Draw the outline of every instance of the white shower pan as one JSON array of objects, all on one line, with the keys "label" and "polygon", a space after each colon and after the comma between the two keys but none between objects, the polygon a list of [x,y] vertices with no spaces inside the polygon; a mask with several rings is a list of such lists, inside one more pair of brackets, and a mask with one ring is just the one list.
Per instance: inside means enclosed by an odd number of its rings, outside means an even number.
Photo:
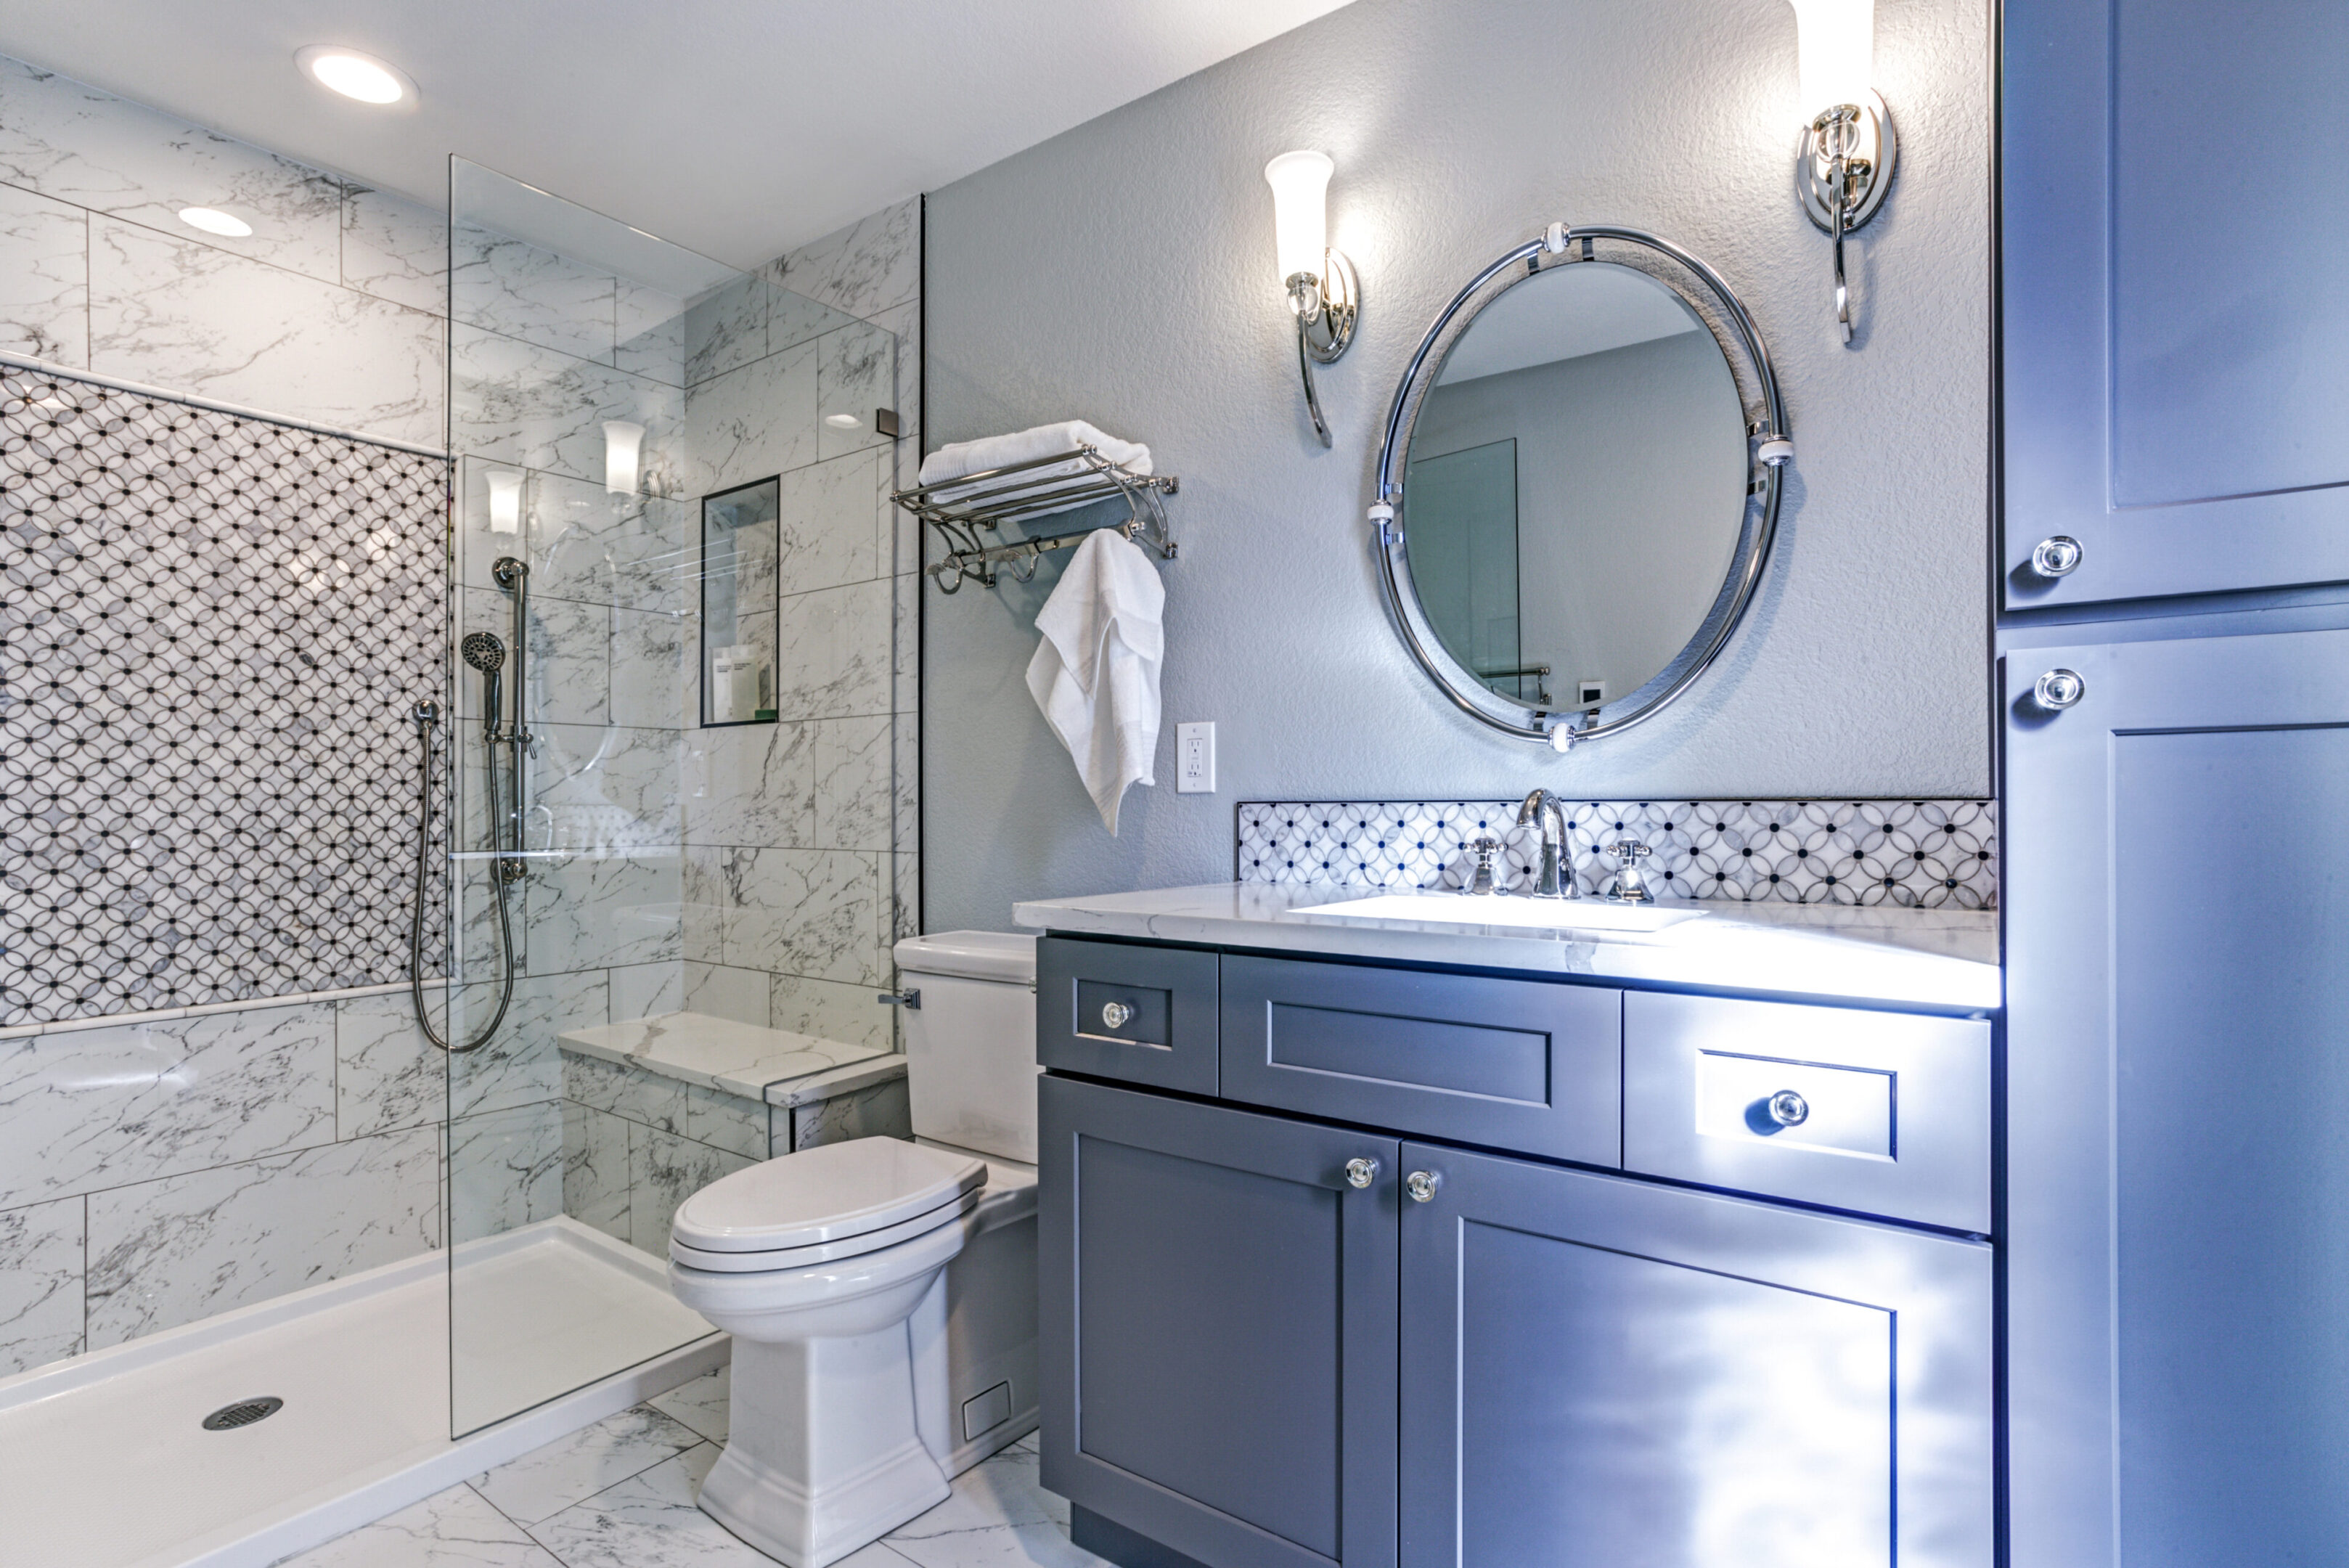
[{"label": "white shower pan", "polygon": [[[453,1268],[442,1253],[425,1254],[0,1381],[0,1568],[256,1568],[328,1540],[726,1363],[730,1343],[670,1296],[659,1262],[564,1217],[459,1247]],[[285,1401],[275,1414],[234,1430],[205,1431],[206,1415],[236,1402],[271,1396]],[[454,1442],[450,1438],[452,1381],[466,1426],[505,1411],[523,1411]],[[452,1288],[466,1332],[451,1378],[449,1325]],[[578,1387],[584,1376],[614,1366],[626,1369]]]}]

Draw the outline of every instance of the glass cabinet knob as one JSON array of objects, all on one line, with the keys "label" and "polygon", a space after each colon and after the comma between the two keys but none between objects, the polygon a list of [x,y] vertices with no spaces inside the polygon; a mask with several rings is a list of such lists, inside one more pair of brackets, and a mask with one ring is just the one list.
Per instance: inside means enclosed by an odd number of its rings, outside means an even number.
[{"label": "glass cabinet knob", "polygon": [[1112,1030],[1119,1029],[1127,1023],[1134,1015],[1134,1010],[1130,1006],[1120,1002],[1112,1001],[1104,1004],[1101,1011],[1101,1019],[1104,1026]]},{"label": "glass cabinet knob", "polygon": [[2031,561],[2033,571],[2043,577],[2056,578],[2071,574],[2082,564],[2084,548],[2076,538],[2068,535],[2057,535],[2040,541],[2032,551]]},{"label": "glass cabinet knob", "polygon": [[2085,680],[2077,672],[2068,669],[2057,668],[2047,671],[2039,677],[2033,687],[2033,697],[2039,706],[2049,711],[2059,711],[2070,708],[2079,702],[2085,695]]},{"label": "glass cabinet knob", "polygon": [[1413,1201],[1423,1203],[1433,1200],[1441,1184],[1440,1175],[1423,1170],[1412,1172],[1406,1179],[1404,1186]]},{"label": "glass cabinet knob", "polygon": [[1780,1127],[1791,1127],[1801,1124],[1807,1119],[1809,1108],[1805,1098],[1794,1090],[1783,1090],[1772,1095],[1767,1103],[1767,1110],[1772,1121]]},{"label": "glass cabinet knob", "polygon": [[1356,1189],[1366,1189],[1372,1184],[1380,1169],[1378,1159],[1370,1158],[1356,1158],[1348,1161],[1344,1168],[1344,1176],[1348,1185]]}]

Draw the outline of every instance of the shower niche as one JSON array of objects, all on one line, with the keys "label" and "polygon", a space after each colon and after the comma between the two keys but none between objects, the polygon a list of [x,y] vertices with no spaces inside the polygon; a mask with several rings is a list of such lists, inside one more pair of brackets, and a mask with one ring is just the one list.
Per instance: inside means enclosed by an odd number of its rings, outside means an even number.
[{"label": "shower niche", "polygon": [[701,641],[699,669],[699,722],[704,728],[777,722],[775,641],[779,602],[780,480],[771,477],[706,496],[702,504]]}]

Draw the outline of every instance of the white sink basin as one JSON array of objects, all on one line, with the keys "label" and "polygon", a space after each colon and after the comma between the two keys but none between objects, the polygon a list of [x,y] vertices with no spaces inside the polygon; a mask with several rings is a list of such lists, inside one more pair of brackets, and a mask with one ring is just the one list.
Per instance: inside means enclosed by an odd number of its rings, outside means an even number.
[{"label": "white sink basin", "polygon": [[1469,927],[1500,927],[1570,931],[1655,932],[1705,915],[1709,911],[1679,904],[1626,904],[1588,897],[1568,900],[1508,895],[1492,896],[1421,892],[1365,898],[1298,909],[1293,913],[1348,920],[1397,920]]}]

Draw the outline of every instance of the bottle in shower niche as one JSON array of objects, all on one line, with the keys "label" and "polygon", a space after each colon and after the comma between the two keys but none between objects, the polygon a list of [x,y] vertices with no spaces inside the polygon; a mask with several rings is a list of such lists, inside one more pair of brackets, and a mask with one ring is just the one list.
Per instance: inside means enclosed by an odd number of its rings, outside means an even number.
[{"label": "bottle in shower niche", "polygon": [[720,646],[711,650],[710,685],[713,722],[728,723],[771,720],[775,717],[768,666],[754,644],[742,643]]},{"label": "bottle in shower niche", "polygon": [[771,478],[704,498],[701,553],[702,723],[719,725],[776,722],[777,680],[774,669],[780,589],[778,482]]}]

